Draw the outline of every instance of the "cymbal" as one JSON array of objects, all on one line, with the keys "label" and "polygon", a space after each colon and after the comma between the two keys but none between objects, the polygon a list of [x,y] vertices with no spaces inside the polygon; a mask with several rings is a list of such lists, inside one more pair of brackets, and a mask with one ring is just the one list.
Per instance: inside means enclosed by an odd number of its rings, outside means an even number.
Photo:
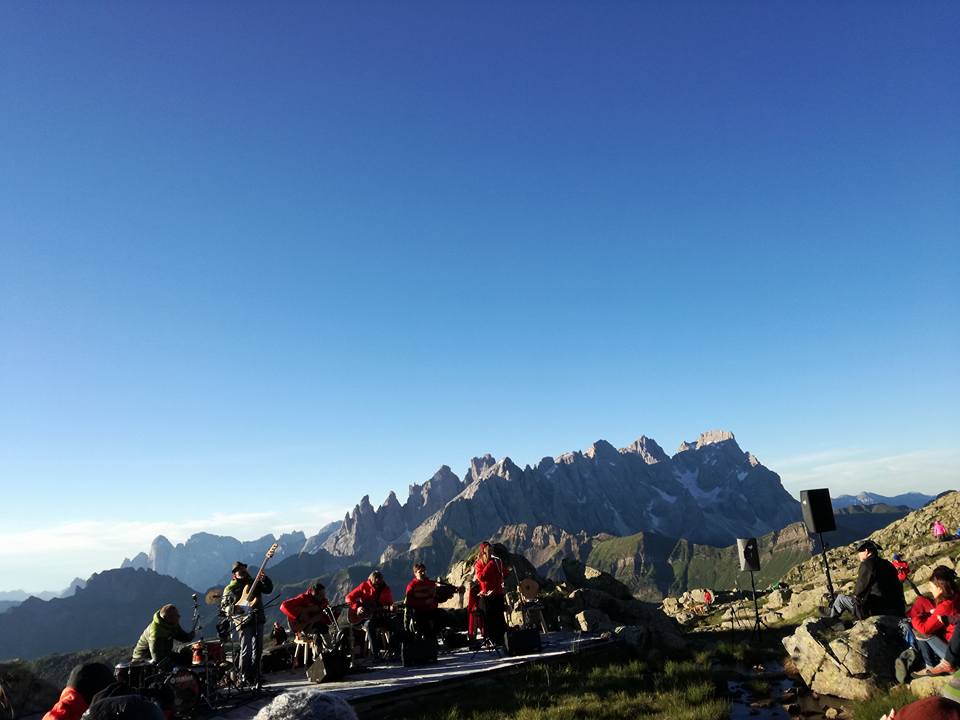
[{"label": "cymbal", "polygon": [[205,596],[205,603],[208,605],[218,605],[222,597],[222,590],[216,588],[212,588],[208,590]]},{"label": "cymbal", "polygon": [[522,597],[527,600],[534,600],[538,595],[540,587],[536,580],[532,578],[525,578],[519,582],[519,590]]}]

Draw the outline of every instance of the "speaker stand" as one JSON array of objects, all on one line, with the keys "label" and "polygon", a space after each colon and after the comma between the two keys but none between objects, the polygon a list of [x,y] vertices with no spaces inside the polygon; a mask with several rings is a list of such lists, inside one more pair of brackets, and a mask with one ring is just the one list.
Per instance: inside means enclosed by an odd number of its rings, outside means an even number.
[{"label": "speaker stand", "polygon": [[828,607],[832,605],[835,599],[835,593],[833,585],[826,553],[826,549],[827,547],[823,539],[823,532],[818,533],[820,541],[822,560],[826,576],[829,599]]},{"label": "speaker stand", "polygon": [[750,571],[752,593],[753,597],[755,612],[755,622],[751,636],[759,640],[760,638],[761,627],[767,627],[760,619],[758,601],[755,586],[754,571]]}]

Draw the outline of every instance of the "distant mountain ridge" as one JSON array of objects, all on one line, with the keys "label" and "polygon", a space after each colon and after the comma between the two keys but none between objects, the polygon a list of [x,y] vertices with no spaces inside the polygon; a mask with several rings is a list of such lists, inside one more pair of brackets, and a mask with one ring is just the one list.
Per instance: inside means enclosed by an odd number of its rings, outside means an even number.
[{"label": "distant mountain ridge", "polygon": [[912,510],[919,508],[933,500],[934,496],[913,492],[900,494],[895,496],[886,496],[866,491],[855,495],[841,495],[832,499],[833,509],[840,509],[854,505],[863,505],[884,504],[894,506],[905,506]]}]

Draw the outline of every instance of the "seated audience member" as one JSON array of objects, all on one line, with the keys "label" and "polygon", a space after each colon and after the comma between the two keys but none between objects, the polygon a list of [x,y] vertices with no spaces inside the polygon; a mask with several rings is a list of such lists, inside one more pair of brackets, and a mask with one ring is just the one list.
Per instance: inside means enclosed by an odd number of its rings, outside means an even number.
[{"label": "seated audience member", "polygon": [[910,703],[899,710],[893,710],[882,716],[879,720],[960,720],[960,704],[942,697],[927,697],[920,700]]},{"label": "seated audience member", "polygon": [[828,614],[832,617],[838,617],[846,610],[859,619],[880,615],[894,615],[902,618],[906,612],[902,585],[897,576],[896,570],[890,562],[879,557],[879,545],[867,539],[856,548],[860,562],[857,579],[852,595],[838,594]]},{"label": "seated audience member", "polygon": [[357,716],[351,705],[345,700],[338,696],[325,693],[317,689],[305,688],[284,693],[274,698],[270,703],[259,710],[252,720],[357,720]]},{"label": "seated audience member", "polygon": [[78,665],[73,668],[57,703],[43,716],[43,720],[78,720],[91,704],[95,695],[114,681],[112,669],[102,663],[93,662]]},{"label": "seated audience member", "polygon": [[90,707],[83,720],[167,720],[159,705],[150,699],[134,694],[119,695],[96,700]]},{"label": "seated audience member", "polygon": [[939,566],[934,569],[931,579],[933,600],[931,601],[924,596],[919,596],[910,611],[911,623],[915,633],[916,641],[926,667],[917,675],[942,675],[954,673],[955,669],[946,658],[948,651],[948,644],[954,633],[955,628],[952,618],[960,612],[956,604],[960,599],[956,573],[946,566]]}]

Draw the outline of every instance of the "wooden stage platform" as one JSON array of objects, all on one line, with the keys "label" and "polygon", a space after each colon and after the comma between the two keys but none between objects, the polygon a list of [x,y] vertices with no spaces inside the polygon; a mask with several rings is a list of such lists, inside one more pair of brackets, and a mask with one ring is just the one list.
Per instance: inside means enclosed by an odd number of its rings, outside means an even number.
[{"label": "wooden stage platform", "polygon": [[461,686],[494,679],[496,673],[508,673],[527,663],[560,661],[576,652],[589,653],[601,651],[614,641],[579,633],[555,632],[542,635],[542,650],[538,653],[515,657],[498,656],[491,650],[474,651],[465,649],[439,655],[438,663],[417,667],[404,668],[397,663],[373,666],[368,671],[352,673],[343,681],[318,684],[309,681],[302,669],[269,674],[264,696],[252,698],[240,705],[208,716],[211,720],[249,720],[276,695],[289,690],[310,687],[322,692],[339,695],[352,704],[362,720],[377,720],[409,716],[417,703],[431,696],[449,693]]}]

